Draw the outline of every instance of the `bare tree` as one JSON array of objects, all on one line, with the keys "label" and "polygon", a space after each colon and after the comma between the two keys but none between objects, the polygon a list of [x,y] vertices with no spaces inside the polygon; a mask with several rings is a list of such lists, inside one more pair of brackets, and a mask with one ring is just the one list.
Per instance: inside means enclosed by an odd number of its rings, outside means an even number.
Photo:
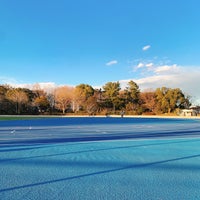
[{"label": "bare tree", "polygon": [[73,87],[63,86],[62,87],[58,87],[55,91],[55,107],[60,110],[62,110],[62,113],[65,114],[66,109],[71,106],[72,99],[73,97],[73,92],[74,88]]},{"label": "bare tree", "polygon": [[14,104],[15,102],[16,108],[16,113],[19,114],[20,114],[21,110],[21,106],[29,101],[27,94],[20,88],[15,88],[17,89],[12,89],[8,90],[6,94],[6,98],[13,102]]},{"label": "bare tree", "polygon": [[54,109],[55,105],[55,91],[52,92],[47,94],[47,99],[49,103],[50,107],[50,113],[52,113]]},{"label": "bare tree", "polygon": [[140,96],[142,103],[143,106],[145,111],[152,112],[154,112],[156,107],[156,98],[155,91],[149,91],[151,90],[147,91],[141,92]]},{"label": "bare tree", "polygon": [[85,84],[81,84],[77,86],[76,85],[74,92],[74,110],[77,111],[81,108],[85,109],[84,110],[88,109],[85,107],[87,107],[86,103],[88,99],[89,98],[93,96],[94,94],[94,90],[91,85]]},{"label": "bare tree", "polygon": [[96,114],[97,110],[98,112],[99,107],[97,102],[97,98],[94,96],[92,96],[88,98],[86,102],[86,110],[88,114],[92,115]]}]

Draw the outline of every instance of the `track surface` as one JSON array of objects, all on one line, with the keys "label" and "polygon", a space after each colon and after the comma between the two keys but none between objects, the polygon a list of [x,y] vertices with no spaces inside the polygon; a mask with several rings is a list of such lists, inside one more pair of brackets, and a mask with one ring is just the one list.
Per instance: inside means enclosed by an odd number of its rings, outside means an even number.
[{"label": "track surface", "polygon": [[100,199],[104,200],[125,199],[137,200],[152,199],[200,199],[200,120],[168,119],[122,118],[55,118],[51,119],[8,121],[0,121],[0,199],[6,200],[29,199],[53,200],[56,199]]}]

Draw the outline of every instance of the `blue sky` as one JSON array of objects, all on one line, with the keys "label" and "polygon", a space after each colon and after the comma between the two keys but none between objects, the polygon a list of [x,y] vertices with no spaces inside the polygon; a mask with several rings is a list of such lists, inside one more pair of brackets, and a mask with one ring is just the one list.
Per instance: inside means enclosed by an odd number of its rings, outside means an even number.
[{"label": "blue sky", "polygon": [[110,81],[119,81],[123,86],[131,79],[137,82],[142,89],[166,86],[171,87],[180,87],[182,90],[198,99],[200,92],[198,88],[200,73],[200,58],[199,54],[200,44],[200,14],[199,10],[200,4],[200,0],[181,1],[175,0],[100,0],[9,0],[9,1],[3,0],[0,3],[0,84],[8,83],[13,84],[53,83],[57,85],[77,85],[81,83],[85,83],[95,86],[101,86]]}]

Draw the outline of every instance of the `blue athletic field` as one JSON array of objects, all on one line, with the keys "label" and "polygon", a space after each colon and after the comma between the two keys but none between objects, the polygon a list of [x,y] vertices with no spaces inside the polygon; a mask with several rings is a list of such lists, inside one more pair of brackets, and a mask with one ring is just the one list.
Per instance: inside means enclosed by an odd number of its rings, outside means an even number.
[{"label": "blue athletic field", "polygon": [[52,118],[0,121],[0,200],[7,200],[97,200],[187,200],[200,199],[200,119],[144,118],[81,117]]}]

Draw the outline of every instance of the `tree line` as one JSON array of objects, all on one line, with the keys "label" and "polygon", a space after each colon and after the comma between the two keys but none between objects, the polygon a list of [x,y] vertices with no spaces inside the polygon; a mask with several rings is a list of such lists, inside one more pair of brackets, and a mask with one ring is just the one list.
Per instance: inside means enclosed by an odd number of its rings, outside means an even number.
[{"label": "tree line", "polygon": [[108,114],[118,114],[123,111],[124,113],[133,115],[150,114],[177,113],[182,109],[187,108],[191,105],[190,98],[184,94],[180,88],[170,88],[164,87],[154,90],[140,91],[139,86],[132,80],[128,82],[126,89],[121,89],[119,82],[108,82],[100,89],[95,89],[91,86],[87,84],[80,84],[74,87],[64,86],[58,87],[50,92],[46,92],[38,86],[33,89],[21,88],[14,88],[8,85],[0,85],[0,114],[67,114],[69,113],[94,115],[99,114],[107,115]]}]

